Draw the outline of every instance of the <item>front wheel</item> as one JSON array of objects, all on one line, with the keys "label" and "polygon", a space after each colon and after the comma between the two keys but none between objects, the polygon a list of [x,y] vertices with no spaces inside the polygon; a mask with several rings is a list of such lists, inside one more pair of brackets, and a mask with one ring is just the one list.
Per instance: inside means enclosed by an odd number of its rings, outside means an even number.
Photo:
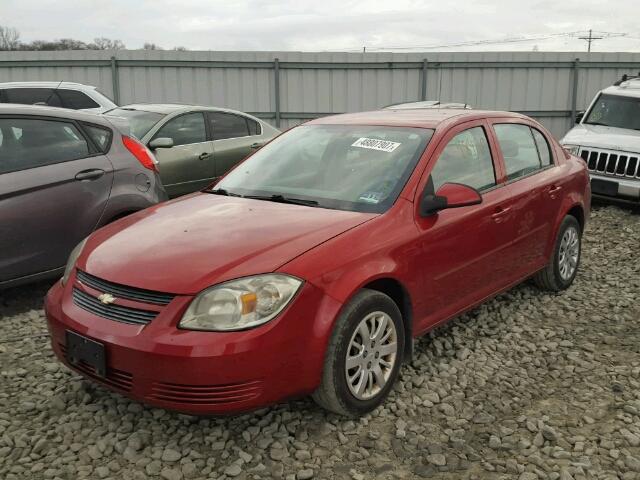
[{"label": "front wheel", "polygon": [[397,378],[404,350],[405,340],[402,318],[399,308],[391,298],[377,291],[365,289],[356,294],[346,306],[336,322],[327,350],[321,385],[313,395],[314,400],[321,406],[328,410],[342,415],[353,416],[365,414],[380,405],[388,394]]},{"label": "front wheel", "polygon": [[560,226],[554,247],[553,255],[549,264],[534,276],[534,281],[540,288],[551,291],[558,291],[566,289],[573,283],[579,266],[581,253],[581,229],[580,225],[575,217],[568,215],[563,220]]}]

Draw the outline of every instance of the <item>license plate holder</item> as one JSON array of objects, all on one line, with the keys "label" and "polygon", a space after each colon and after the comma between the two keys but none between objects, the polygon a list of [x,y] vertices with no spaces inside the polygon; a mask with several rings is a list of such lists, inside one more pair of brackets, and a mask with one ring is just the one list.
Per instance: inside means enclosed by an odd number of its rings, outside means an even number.
[{"label": "license plate holder", "polygon": [[594,178],[591,181],[591,188],[593,193],[609,196],[618,196],[618,183],[616,182]]},{"label": "license plate holder", "polygon": [[67,359],[71,365],[77,365],[82,362],[92,367],[97,375],[102,378],[106,377],[106,358],[104,345],[100,343],[73,332],[66,330],[66,337]]}]

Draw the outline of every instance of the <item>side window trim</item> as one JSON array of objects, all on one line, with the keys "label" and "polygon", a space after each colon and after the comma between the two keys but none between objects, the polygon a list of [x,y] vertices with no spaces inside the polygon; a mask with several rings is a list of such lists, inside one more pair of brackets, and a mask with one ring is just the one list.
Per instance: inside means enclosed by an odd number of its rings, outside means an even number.
[{"label": "side window trim", "polygon": [[[476,189],[483,194],[498,188],[504,185],[499,179],[495,153],[493,149],[491,138],[489,131],[488,125],[484,120],[480,121],[476,121],[466,122],[457,126],[458,127],[465,127],[463,128],[456,128],[444,137],[441,143],[443,145],[442,149],[438,146],[436,150],[440,149],[434,163],[429,172],[428,177],[431,177],[438,162],[441,159],[444,152],[454,138],[455,138],[459,135],[473,129],[480,128],[484,136],[488,148],[488,152],[491,159],[491,165],[493,173],[494,184],[481,189]],[[428,180],[428,184],[432,182],[432,180]]]},{"label": "side window trim", "polygon": [[[83,135],[90,145],[90,149],[93,147],[94,150],[100,154],[106,154],[110,149],[113,141],[114,133],[112,129],[106,126],[98,124],[94,124],[89,122],[79,121],[79,129]],[[105,147],[101,149],[96,143],[89,133],[85,129],[85,127],[91,127],[108,131],[109,135],[109,139]]]},{"label": "side window trim", "polygon": [[[204,111],[198,110],[194,110],[179,114],[166,120],[163,124],[159,126],[153,135],[149,140],[147,144],[152,140],[156,138],[161,138],[157,136],[163,128],[171,122],[183,116],[193,114],[199,113],[202,117],[204,122],[205,132],[205,138],[202,142],[198,142],[186,144],[176,145],[177,146],[194,145],[211,141],[210,131],[207,124],[208,124],[207,118]],[[157,125],[153,128],[157,127]]]},{"label": "side window trim", "polygon": [[542,164],[542,158],[540,150],[538,143],[535,138],[535,134],[534,131],[541,135],[547,147],[548,152],[550,159],[550,164],[547,166],[555,166],[556,164],[553,148],[552,150],[551,145],[548,140],[546,135],[537,128],[533,127],[534,126],[529,125],[529,127],[532,132],[532,136],[534,137],[534,141],[538,154],[540,160],[541,168],[546,168]]},{"label": "side window trim", "polygon": [[0,173],[1,175],[30,170],[36,168],[42,168],[54,165],[76,161],[105,154],[97,150],[92,140],[88,136],[78,121],[74,119],[68,119],[60,117],[52,117],[40,115],[10,114],[0,114],[0,120],[5,119],[15,119],[34,120],[58,122],[73,125],[87,144],[88,154],[84,156],[76,157],[41,165],[10,170]]},{"label": "side window trim", "polygon": [[[521,180],[526,179],[541,172],[545,171],[556,166],[555,157],[553,153],[553,150],[546,136],[535,127],[526,122],[524,123],[517,121],[511,118],[493,118],[488,120],[491,128],[491,134],[495,137],[496,153],[498,153],[502,163],[504,171],[504,181],[503,185],[510,185]],[[507,175],[505,160],[500,145],[495,128],[496,125],[518,125],[528,127],[535,146],[540,167],[536,170],[515,178],[509,179]],[[542,167],[540,152],[532,130],[538,131],[543,137],[547,143],[551,157],[551,164]]]},{"label": "side window trim", "polygon": [[215,133],[211,127],[211,139],[214,141],[229,140],[241,138],[245,138],[253,136],[250,132],[248,121],[252,120],[247,117],[243,115],[238,114],[231,112],[223,111],[211,110],[206,112],[207,114],[207,123],[210,124],[209,117],[211,113],[218,113],[226,115],[232,115],[244,119],[247,130],[247,135],[241,136],[232,137],[228,137],[223,139],[214,139]]}]

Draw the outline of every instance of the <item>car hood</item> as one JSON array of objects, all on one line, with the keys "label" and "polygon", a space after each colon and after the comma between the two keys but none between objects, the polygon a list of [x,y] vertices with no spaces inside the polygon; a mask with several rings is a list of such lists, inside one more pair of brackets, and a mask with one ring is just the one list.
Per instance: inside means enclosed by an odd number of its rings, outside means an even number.
[{"label": "car hood", "polygon": [[199,193],[150,208],[124,218],[97,231],[89,238],[77,263],[78,268],[105,280],[134,287],[177,294],[194,294],[212,285],[235,278],[273,271],[311,248],[376,216],[376,214],[341,211],[256,200]]},{"label": "car hood", "polygon": [[561,141],[561,144],[566,144],[583,146],[640,153],[640,131],[595,125],[579,124],[569,131]]}]

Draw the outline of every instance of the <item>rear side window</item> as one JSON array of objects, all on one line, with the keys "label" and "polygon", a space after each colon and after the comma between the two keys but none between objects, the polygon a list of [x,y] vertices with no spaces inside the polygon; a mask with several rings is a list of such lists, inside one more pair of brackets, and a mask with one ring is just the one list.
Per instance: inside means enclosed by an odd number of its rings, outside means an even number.
[{"label": "rear side window", "polygon": [[495,124],[494,128],[504,159],[507,176],[507,180],[513,180],[525,176],[542,168],[541,160],[538,153],[538,149],[531,130],[529,126],[518,124]]},{"label": "rear side window", "polygon": [[531,128],[536,144],[540,158],[541,166],[544,167],[551,165],[553,163],[552,159],[551,150],[547,140],[541,132],[536,129]]},{"label": "rear side window", "polygon": [[255,121],[247,118],[246,120],[249,128],[249,134],[252,135],[257,135],[261,134],[261,130],[258,122]]},{"label": "rear side window", "polygon": [[1,90],[0,98],[2,99],[2,103],[29,104],[30,105],[37,104],[41,104],[58,107],[62,106],[59,98],[55,90],[51,88],[10,88]]},{"label": "rear side window", "polygon": [[244,137],[249,135],[249,129],[246,118],[238,115],[220,112],[208,112],[209,120],[213,134],[213,140],[220,140],[230,138]]},{"label": "rear side window", "polygon": [[101,106],[83,92],[74,90],[58,89],[55,93],[60,97],[63,107],[76,110],[81,109],[99,108]]},{"label": "rear side window", "polygon": [[458,183],[470,186],[480,191],[488,189],[496,185],[496,180],[492,157],[486,135],[482,127],[474,127],[458,134],[451,139],[439,157],[431,173],[431,178],[433,182],[435,191],[445,183]]},{"label": "rear side window", "polygon": [[28,169],[83,158],[90,155],[89,147],[86,141],[74,124],[61,121],[19,118],[15,119],[0,118],[0,129],[2,140],[0,147],[0,174],[8,172]]},{"label": "rear side window", "polygon": [[203,113],[198,112],[185,114],[170,120],[154,135],[154,138],[172,138],[175,146],[184,145],[197,143],[201,143],[207,141],[206,131]]},{"label": "rear side window", "polygon": [[91,125],[84,124],[84,129],[94,142],[98,148],[102,153],[106,153],[109,149],[111,141],[112,133],[110,129]]}]

